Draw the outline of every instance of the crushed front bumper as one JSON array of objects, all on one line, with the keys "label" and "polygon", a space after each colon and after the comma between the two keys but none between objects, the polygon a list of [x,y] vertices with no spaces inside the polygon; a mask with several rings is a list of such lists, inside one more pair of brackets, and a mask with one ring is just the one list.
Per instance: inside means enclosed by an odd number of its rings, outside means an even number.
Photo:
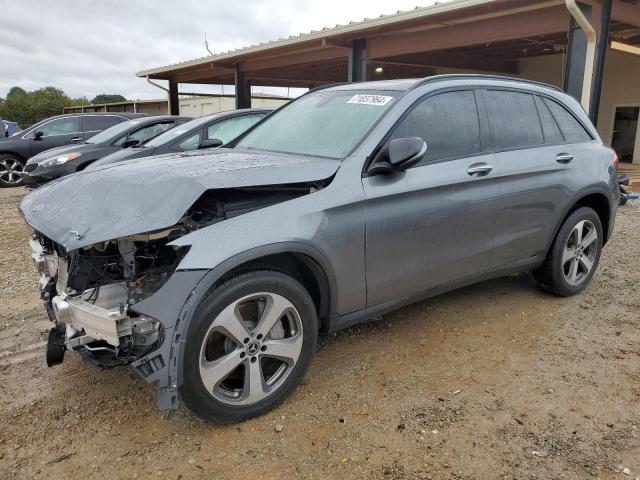
[{"label": "crushed front bumper", "polygon": [[[95,341],[102,340],[116,349],[121,346],[123,338],[131,339],[131,344],[140,346],[149,345],[157,339],[158,329],[158,322],[146,316],[130,316],[128,311],[127,296],[127,286],[123,283],[116,283],[86,290],[80,294],[74,293],[70,294],[65,290],[68,278],[67,260],[54,253],[46,254],[38,240],[33,237],[30,241],[33,262],[41,276],[39,283],[41,294],[47,305],[52,306],[47,310],[53,313],[53,321],[67,326],[66,343],[68,347],[74,347]],[[81,342],[76,338],[79,333],[83,334]],[[55,289],[50,288],[55,280]]]}]

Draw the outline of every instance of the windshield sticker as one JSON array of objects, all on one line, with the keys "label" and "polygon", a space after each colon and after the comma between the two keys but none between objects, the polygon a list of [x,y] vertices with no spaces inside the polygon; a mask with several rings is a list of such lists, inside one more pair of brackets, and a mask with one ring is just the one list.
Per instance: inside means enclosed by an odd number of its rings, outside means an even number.
[{"label": "windshield sticker", "polygon": [[365,94],[359,94],[354,96],[346,103],[353,104],[374,105],[379,106],[383,106],[390,102],[394,98],[390,96],[377,95]]}]

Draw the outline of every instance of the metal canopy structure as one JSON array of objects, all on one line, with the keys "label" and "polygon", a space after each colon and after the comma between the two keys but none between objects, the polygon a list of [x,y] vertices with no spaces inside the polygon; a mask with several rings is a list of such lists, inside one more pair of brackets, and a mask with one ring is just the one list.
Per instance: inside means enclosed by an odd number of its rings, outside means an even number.
[{"label": "metal canopy structure", "polygon": [[[177,104],[178,84],[184,83],[236,85],[237,108],[250,106],[250,85],[294,87],[310,87],[339,82],[432,76],[438,68],[516,75],[520,72],[520,62],[523,58],[567,52],[571,16],[563,0],[455,0],[450,2],[342,25],[167,66],[137,72],[138,77],[169,80],[170,105]],[[631,45],[640,45],[640,0],[602,0],[606,4],[611,2],[608,40],[621,41]],[[599,0],[586,0],[580,3],[588,10],[588,17],[596,31],[600,31],[603,7]]]}]

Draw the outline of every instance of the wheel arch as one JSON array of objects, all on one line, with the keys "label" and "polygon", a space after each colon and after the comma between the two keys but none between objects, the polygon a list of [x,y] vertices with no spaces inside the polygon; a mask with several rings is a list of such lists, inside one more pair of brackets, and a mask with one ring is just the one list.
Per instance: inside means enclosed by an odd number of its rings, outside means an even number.
[{"label": "wheel arch", "polygon": [[336,282],[333,270],[325,256],[316,248],[306,244],[297,242],[284,242],[259,247],[237,254],[223,262],[206,274],[198,286],[198,291],[204,293],[216,285],[244,272],[259,269],[269,269],[290,275],[305,287],[314,301],[319,321],[321,331],[328,331],[330,315],[335,312],[337,303]]},{"label": "wheel arch", "polygon": [[27,159],[23,156],[13,151],[8,151],[0,150],[0,155],[11,155],[26,163]]},{"label": "wheel arch", "polygon": [[595,189],[583,193],[572,201],[567,209],[565,209],[564,213],[555,227],[554,233],[547,246],[547,254],[560,229],[568,217],[579,208],[584,207],[592,208],[597,214],[601,222],[604,239],[603,240],[603,246],[607,243],[609,235],[609,227],[611,220],[612,211],[609,196],[600,189]]}]

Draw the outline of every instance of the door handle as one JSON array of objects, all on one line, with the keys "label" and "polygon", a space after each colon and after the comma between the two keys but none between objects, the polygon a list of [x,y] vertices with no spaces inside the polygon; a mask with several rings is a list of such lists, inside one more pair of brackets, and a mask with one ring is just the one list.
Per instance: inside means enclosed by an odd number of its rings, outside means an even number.
[{"label": "door handle", "polygon": [[562,153],[560,153],[556,155],[556,161],[559,163],[566,164],[571,162],[574,158],[574,156],[570,154]]},{"label": "door handle", "polygon": [[72,142],[78,142],[83,139],[82,138],[82,137],[74,137],[69,140]]},{"label": "door handle", "polygon": [[474,176],[479,177],[488,175],[492,170],[492,166],[488,164],[484,163],[476,163],[478,164],[473,164],[468,167],[467,172],[470,176]]}]

